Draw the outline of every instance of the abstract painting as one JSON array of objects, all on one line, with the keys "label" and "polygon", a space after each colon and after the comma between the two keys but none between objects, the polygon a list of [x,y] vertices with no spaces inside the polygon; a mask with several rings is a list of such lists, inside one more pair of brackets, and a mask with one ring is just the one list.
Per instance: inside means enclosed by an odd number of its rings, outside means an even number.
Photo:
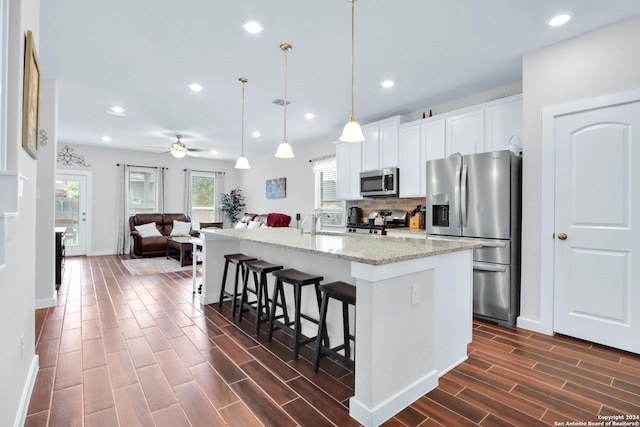
[{"label": "abstract painting", "polygon": [[266,180],[266,198],[271,199],[286,198],[286,178],[282,177],[284,178],[280,178],[270,179]]}]

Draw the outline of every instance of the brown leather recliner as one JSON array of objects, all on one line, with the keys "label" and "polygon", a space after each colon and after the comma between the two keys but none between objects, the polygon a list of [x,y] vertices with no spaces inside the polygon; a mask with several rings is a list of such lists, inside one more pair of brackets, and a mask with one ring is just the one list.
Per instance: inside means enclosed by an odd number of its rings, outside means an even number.
[{"label": "brown leather recliner", "polygon": [[[130,217],[129,222],[133,244],[133,250],[132,255],[137,257],[148,256],[166,255],[167,239],[170,235],[173,228],[173,220],[191,223],[191,218],[187,215],[179,213],[165,214],[154,213],[150,214],[137,214]],[[156,227],[163,236],[142,237],[135,227],[141,225],[156,222]],[[197,236],[198,232],[192,229],[189,234],[192,236]]]}]

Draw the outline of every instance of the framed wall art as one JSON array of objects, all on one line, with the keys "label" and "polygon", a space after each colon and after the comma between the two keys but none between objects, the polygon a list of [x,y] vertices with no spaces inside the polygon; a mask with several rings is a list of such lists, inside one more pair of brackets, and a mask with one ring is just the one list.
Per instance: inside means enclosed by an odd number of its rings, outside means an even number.
[{"label": "framed wall art", "polygon": [[23,122],[22,145],[25,150],[35,159],[37,159],[39,149],[38,132],[39,108],[40,82],[40,72],[34,42],[32,31],[27,31],[25,41],[25,58],[23,104]]},{"label": "framed wall art", "polygon": [[286,198],[286,178],[282,177],[284,178],[280,178],[270,179],[266,180],[266,198],[271,199]]}]

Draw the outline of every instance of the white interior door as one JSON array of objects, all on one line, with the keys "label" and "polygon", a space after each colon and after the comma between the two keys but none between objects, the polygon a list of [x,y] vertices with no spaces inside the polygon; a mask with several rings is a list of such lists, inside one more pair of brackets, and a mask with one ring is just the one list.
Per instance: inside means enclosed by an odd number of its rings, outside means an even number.
[{"label": "white interior door", "polygon": [[87,223],[89,215],[87,209],[88,193],[89,189],[88,184],[88,176],[85,174],[58,173],[56,176],[55,213],[56,217],[55,222],[57,227],[66,227],[65,235],[64,239],[66,256],[75,256],[86,255],[87,241]]},{"label": "white interior door", "polygon": [[580,111],[557,117],[555,121],[555,224],[554,331],[640,354],[640,225],[640,194],[638,190],[640,183],[640,101]]}]

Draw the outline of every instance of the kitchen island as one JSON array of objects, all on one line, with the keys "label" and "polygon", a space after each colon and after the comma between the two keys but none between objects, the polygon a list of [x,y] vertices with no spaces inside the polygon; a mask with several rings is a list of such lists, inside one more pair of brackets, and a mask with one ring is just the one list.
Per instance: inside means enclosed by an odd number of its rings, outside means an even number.
[{"label": "kitchen island", "polygon": [[[357,297],[355,323],[356,338],[355,351],[355,392],[349,403],[350,415],[365,426],[377,426],[438,385],[438,377],[466,359],[472,331],[472,251],[479,244],[381,236],[355,235],[334,233],[302,234],[297,229],[270,228],[234,230],[212,229],[202,230],[204,267],[201,304],[218,303],[225,254],[238,252],[305,272],[324,276],[324,283],[339,280],[356,285]],[[330,307],[328,322],[330,339],[340,337],[341,319],[338,307]],[[303,302],[302,312],[317,313],[317,302],[310,292]],[[303,325],[303,334],[313,336],[316,331],[313,324]]]}]

